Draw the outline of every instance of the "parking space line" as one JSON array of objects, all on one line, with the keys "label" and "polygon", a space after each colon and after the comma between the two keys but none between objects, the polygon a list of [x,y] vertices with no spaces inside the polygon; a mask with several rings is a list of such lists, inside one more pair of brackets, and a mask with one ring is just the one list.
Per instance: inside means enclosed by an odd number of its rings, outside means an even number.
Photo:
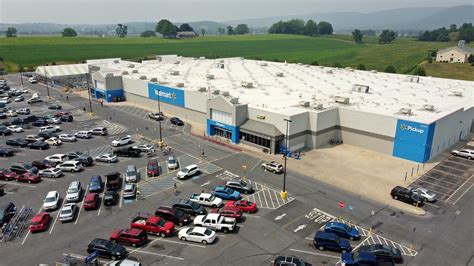
[{"label": "parking space line", "polygon": [[159,238],[155,239],[158,241],[162,241],[167,242],[178,244],[192,246],[202,248],[206,248],[206,246],[195,244],[187,243],[183,241],[176,241],[165,239]]},{"label": "parking space line", "polygon": [[59,217],[60,212],[62,208],[66,202],[66,199],[64,198],[62,203],[60,207],[57,212],[56,217],[57,218],[55,218],[50,230],[49,234],[52,234],[52,232],[57,221]]},{"label": "parking space line", "polygon": [[146,254],[159,256],[175,259],[180,260],[184,260],[184,258],[180,257],[178,257],[167,255],[151,252],[145,251],[143,250],[131,249],[130,255],[133,252],[144,253]]},{"label": "parking space line", "polygon": [[273,209],[275,209],[275,205],[271,196],[270,190],[267,188],[265,188],[264,191],[264,196],[267,190],[268,191],[270,202],[272,203]]},{"label": "parking space line", "polygon": [[[82,210],[85,199],[85,196],[86,192],[84,192],[83,198],[82,198],[78,213],[76,219],[75,223],[76,225],[78,221],[80,216],[81,210]],[[89,187],[89,186],[88,184],[85,191],[87,191]]]},{"label": "parking space line", "polygon": [[[446,180],[441,180],[443,179],[436,178],[431,175],[430,176],[427,172],[426,177],[427,177],[431,179],[433,179],[439,181],[440,181],[454,185],[458,185],[457,183],[453,183]],[[425,182],[424,178],[423,180],[422,178],[421,181]]]},{"label": "parking space line", "polygon": [[6,184],[11,185],[18,186],[29,187],[34,188],[37,186],[33,185],[21,184],[17,182],[0,182],[0,185],[8,185]]},{"label": "parking space line", "polygon": [[319,256],[327,257],[331,258],[340,259],[340,257],[326,254],[319,253],[302,250],[294,249],[290,249],[288,250],[293,251],[303,253]]},{"label": "parking space line", "polygon": [[276,191],[277,190],[273,190],[275,198],[277,202],[278,206],[278,208],[284,204],[284,200],[282,205],[281,203],[280,205],[280,198]]}]

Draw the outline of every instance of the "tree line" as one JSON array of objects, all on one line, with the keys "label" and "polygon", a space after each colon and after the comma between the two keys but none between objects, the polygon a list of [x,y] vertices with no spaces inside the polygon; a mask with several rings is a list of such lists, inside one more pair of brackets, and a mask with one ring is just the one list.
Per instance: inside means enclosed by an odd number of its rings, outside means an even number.
[{"label": "tree line", "polygon": [[322,35],[333,35],[333,29],[332,25],[328,22],[322,21],[318,23],[311,19],[306,22],[300,19],[293,19],[288,21],[279,21],[273,24],[268,31],[268,33],[273,34],[291,34],[311,36]]},{"label": "tree line", "polygon": [[456,24],[449,25],[449,28],[442,27],[431,31],[426,31],[418,36],[418,41],[444,42],[459,40],[464,40],[468,43],[474,40],[474,28],[472,23],[463,23],[458,29]]}]

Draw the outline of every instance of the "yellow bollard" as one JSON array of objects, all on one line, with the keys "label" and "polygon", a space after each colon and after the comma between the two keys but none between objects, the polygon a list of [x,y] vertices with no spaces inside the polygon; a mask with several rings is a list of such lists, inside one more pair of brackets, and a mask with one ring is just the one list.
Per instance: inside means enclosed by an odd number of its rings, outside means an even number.
[{"label": "yellow bollard", "polygon": [[287,192],[285,191],[281,191],[280,194],[282,200],[286,200],[287,198]]}]

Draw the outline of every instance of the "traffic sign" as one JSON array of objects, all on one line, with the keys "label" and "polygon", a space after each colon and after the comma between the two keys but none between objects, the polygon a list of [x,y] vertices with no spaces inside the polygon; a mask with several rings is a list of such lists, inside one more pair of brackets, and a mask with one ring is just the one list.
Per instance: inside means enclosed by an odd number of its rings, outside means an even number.
[{"label": "traffic sign", "polygon": [[91,253],[86,257],[85,256],[84,262],[87,264],[93,262],[96,258],[97,260],[98,255],[99,255],[97,250],[95,250],[95,251]]},{"label": "traffic sign", "polygon": [[348,208],[351,212],[353,210],[353,206],[352,205],[348,205]]},{"label": "traffic sign", "polygon": [[344,208],[345,207],[345,203],[343,201],[339,201],[339,203],[338,204],[340,208]]},{"label": "traffic sign", "polygon": [[246,169],[248,167],[246,166],[248,165],[244,164],[242,166],[243,169]]}]

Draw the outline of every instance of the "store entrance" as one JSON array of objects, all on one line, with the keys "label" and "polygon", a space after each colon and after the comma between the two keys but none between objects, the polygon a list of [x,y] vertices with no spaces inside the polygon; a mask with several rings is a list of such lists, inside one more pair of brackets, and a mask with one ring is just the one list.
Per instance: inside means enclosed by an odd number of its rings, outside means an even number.
[{"label": "store entrance", "polygon": [[223,128],[217,127],[214,128],[214,133],[215,135],[229,139],[232,139],[232,132],[229,130]]}]

